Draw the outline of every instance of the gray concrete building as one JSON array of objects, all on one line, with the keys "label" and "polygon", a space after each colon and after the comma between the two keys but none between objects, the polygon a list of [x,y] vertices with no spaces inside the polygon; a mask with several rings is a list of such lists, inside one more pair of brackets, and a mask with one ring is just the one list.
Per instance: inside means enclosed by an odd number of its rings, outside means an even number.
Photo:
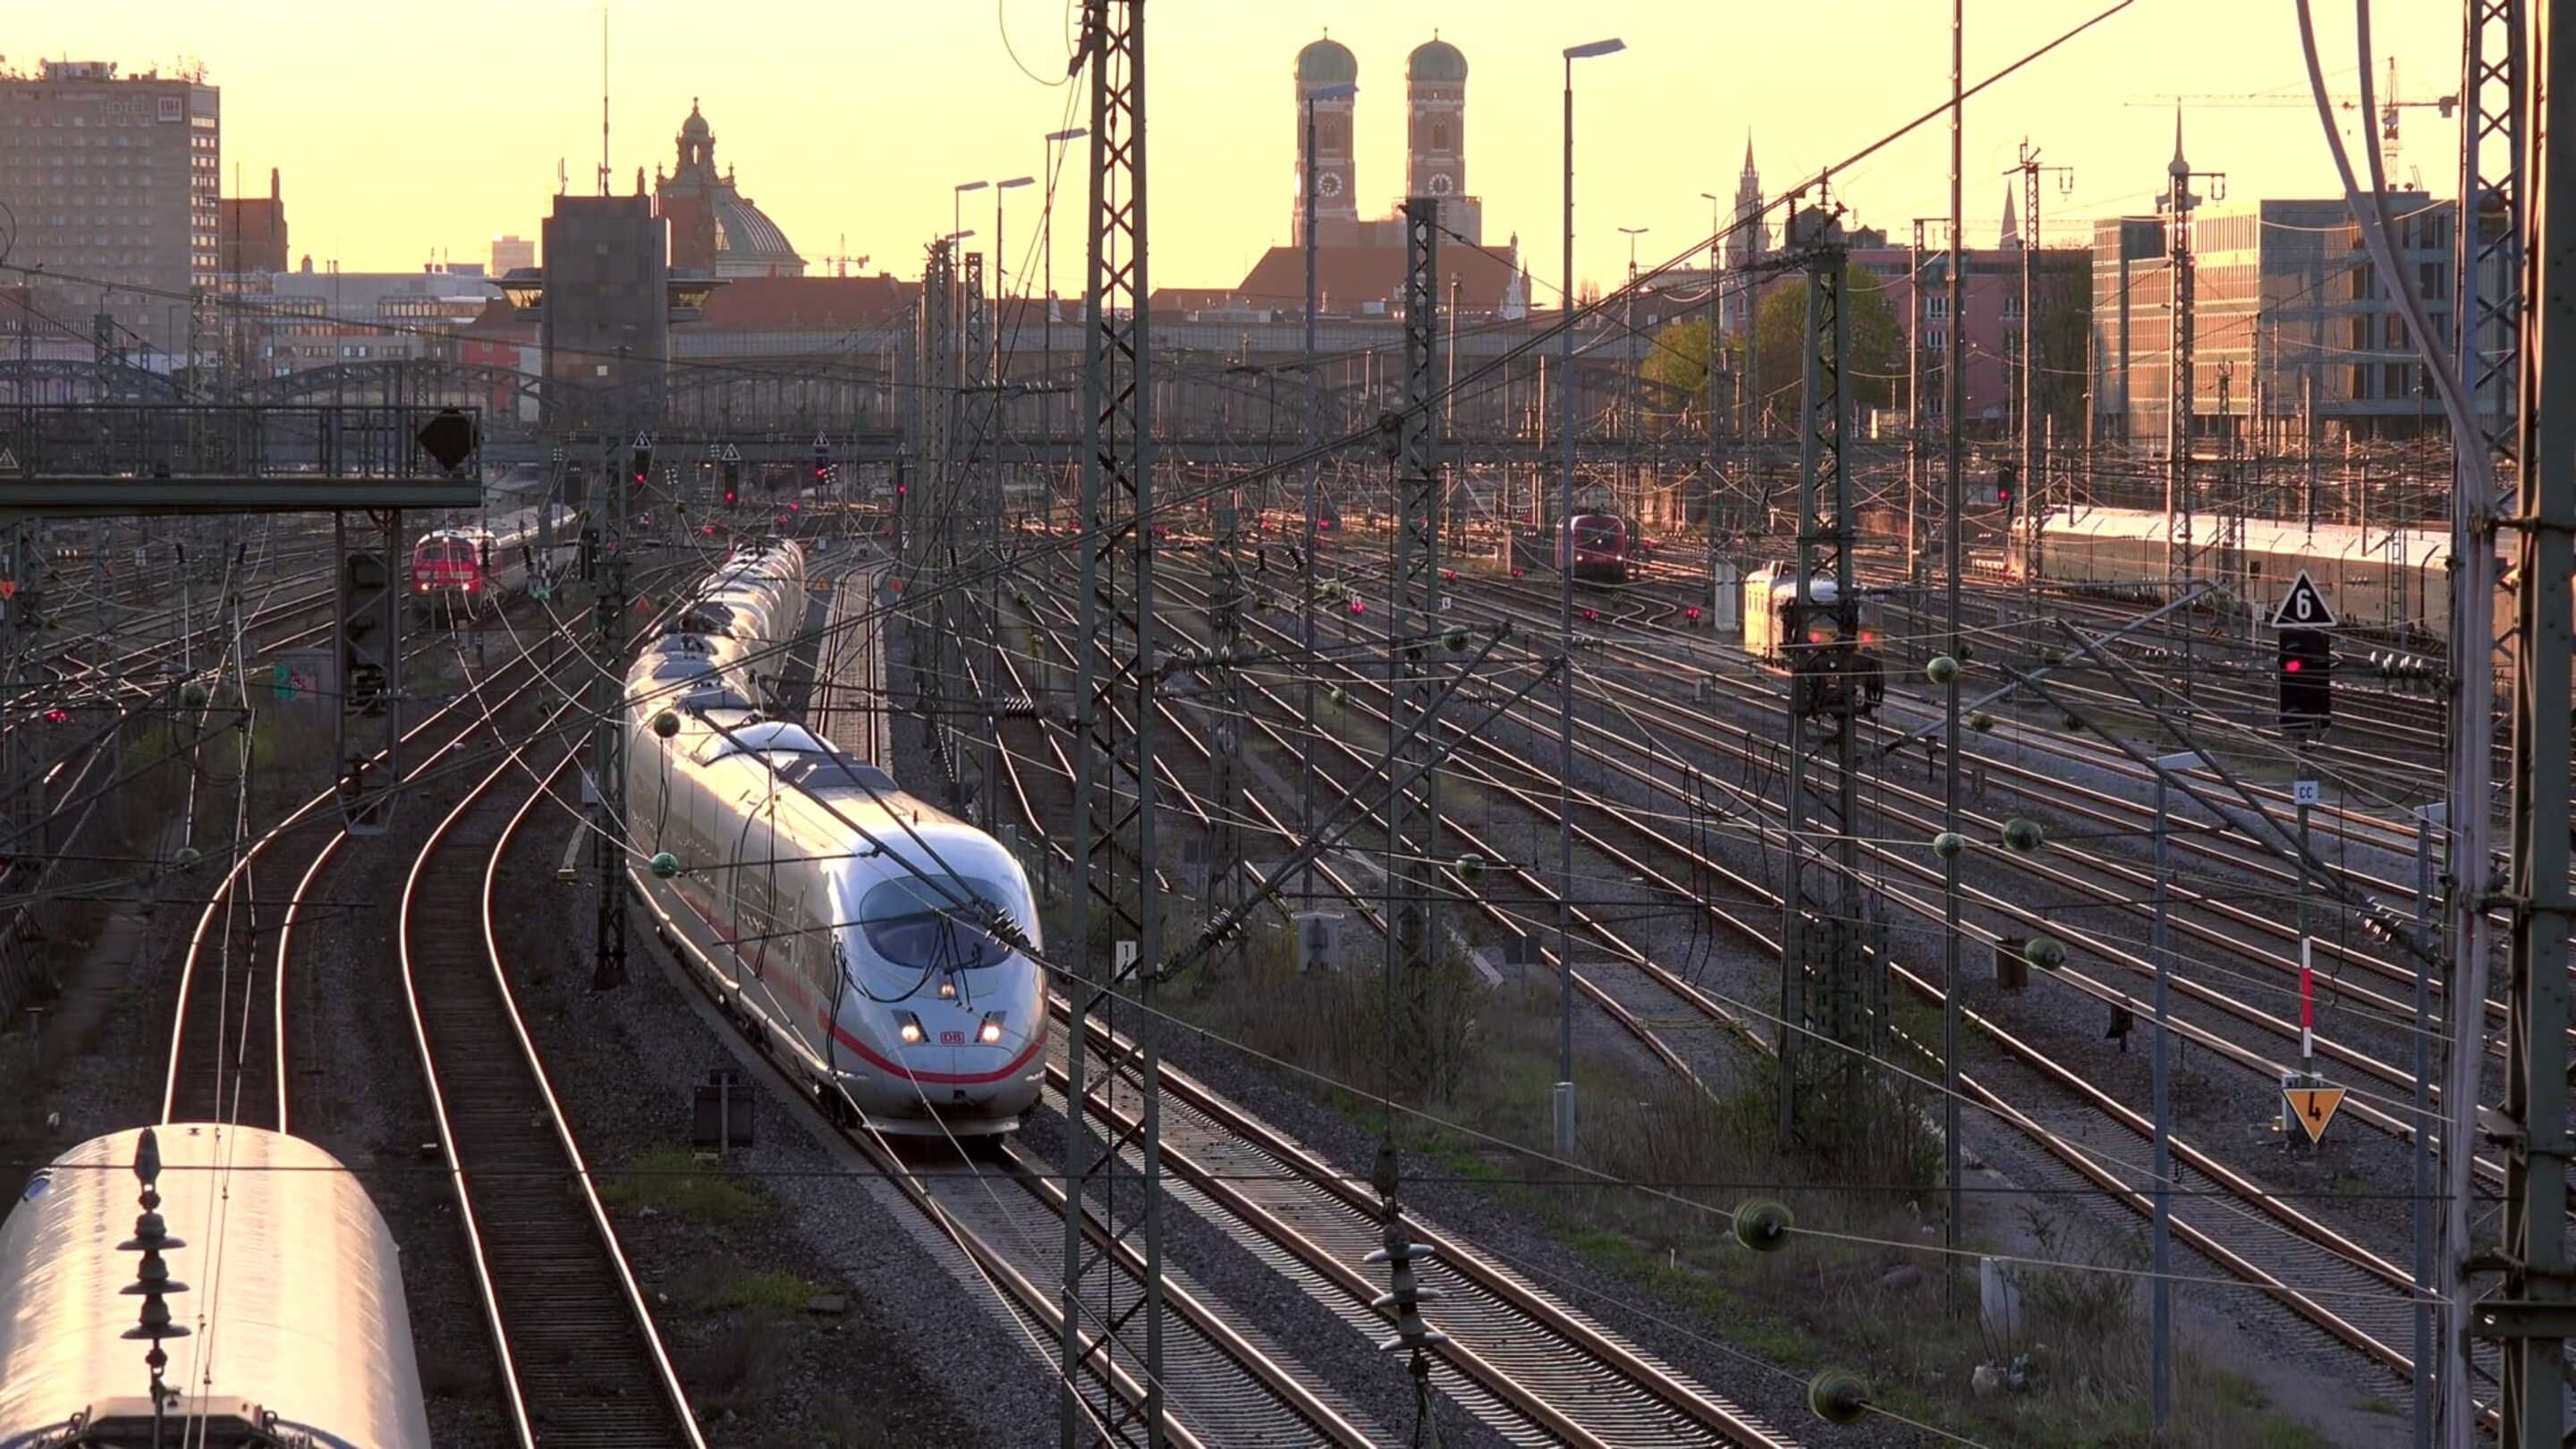
[{"label": "gray concrete building", "polygon": [[212,296],[220,284],[221,91],[193,73],[120,75],[114,61],[40,61],[32,71],[0,70],[0,199],[17,228],[9,259],[17,265],[42,266],[65,280],[39,284],[35,306],[66,323],[92,323],[102,312],[112,319],[112,346],[132,357],[149,350],[186,355],[192,335],[210,352],[218,345],[215,318],[191,315],[191,288]]},{"label": "gray concrete building", "polygon": [[[648,195],[617,197],[557,196],[542,231],[544,293],[541,338],[547,377],[572,386],[549,390],[550,398],[559,392],[567,408],[581,406],[576,400],[662,374],[669,351],[669,227]],[[598,424],[622,425],[620,419],[549,417],[549,427],[579,429]]]}]

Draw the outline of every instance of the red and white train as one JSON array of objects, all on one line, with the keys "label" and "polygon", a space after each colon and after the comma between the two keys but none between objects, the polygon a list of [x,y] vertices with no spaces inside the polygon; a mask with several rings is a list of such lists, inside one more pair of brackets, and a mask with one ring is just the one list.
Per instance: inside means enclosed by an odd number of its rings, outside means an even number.
[{"label": "red and white train", "polygon": [[559,505],[545,505],[553,513],[551,540],[545,539],[537,506],[500,515],[482,523],[434,530],[421,538],[411,552],[409,597],[420,613],[432,615],[478,614],[494,610],[530,587],[533,580],[562,577],[578,558],[580,526],[579,516]]}]

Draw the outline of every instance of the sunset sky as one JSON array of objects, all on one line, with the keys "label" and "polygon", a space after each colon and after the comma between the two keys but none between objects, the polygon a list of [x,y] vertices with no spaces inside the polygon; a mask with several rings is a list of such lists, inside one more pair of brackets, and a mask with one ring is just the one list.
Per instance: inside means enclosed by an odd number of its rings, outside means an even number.
[{"label": "sunset sky", "polygon": [[[1327,27],[1360,58],[1358,187],[1365,214],[1385,211],[1402,186],[1404,57],[1436,30],[1468,56],[1467,190],[1484,198],[1490,244],[1519,231],[1548,301],[1558,272],[1561,48],[1616,35],[1628,52],[1578,64],[1579,265],[1586,279],[1614,278],[1628,256],[1617,226],[1647,226],[1640,258],[1661,261],[1709,235],[1708,191],[1731,196],[1749,131],[1769,190],[1850,153],[1947,95],[1948,5],[1941,0],[1830,0],[1729,6],[1698,0],[1599,0],[1577,8],[1525,0],[1336,0],[1320,4],[1161,0],[1148,13],[1153,280],[1160,285],[1229,286],[1267,244],[1287,241],[1295,147],[1291,58]],[[340,0],[92,0],[12,9],[6,62],[113,58],[130,71],[197,58],[224,92],[223,163],[255,193],[281,168],[293,251],[354,270],[411,268],[439,253],[481,262],[495,232],[535,236],[562,161],[575,193],[594,191],[599,152],[600,5],[594,0],[458,0],[401,10]],[[697,97],[717,134],[716,154],[819,272],[841,251],[913,276],[924,240],[948,229],[954,183],[1039,171],[1043,132],[1087,121],[1081,88],[1040,84],[1064,75],[1069,3],[1061,0],[768,0],[609,0],[616,190],[672,156],[672,136]],[[1971,241],[1991,241],[2019,141],[2076,168],[2071,192],[2050,187],[2048,220],[2070,223],[2147,208],[2173,144],[2170,96],[2280,95],[2301,105],[2194,108],[2186,121],[2193,164],[2229,172],[2229,197],[2331,194],[2335,181],[2306,92],[2292,10],[2270,0],[2142,0],[1969,105],[1966,151]],[[1912,217],[1947,212],[1947,126],[1935,122],[1836,181],[1857,218],[1903,238]],[[2398,60],[2404,95],[2428,100],[2458,87],[2459,6],[2408,0],[2377,5],[2377,55]],[[2041,44],[2109,0],[1969,0],[1970,80]],[[2428,107],[2404,112],[2405,162],[2437,194],[2454,192],[2460,124]],[[1078,147],[1063,177],[1058,287],[1079,288],[1083,157]],[[2344,95],[2356,86],[2349,6],[2318,4],[2330,83]],[[1008,265],[1016,277],[1038,214],[1036,188],[1011,193]],[[990,195],[969,198],[966,225],[990,232]]]}]

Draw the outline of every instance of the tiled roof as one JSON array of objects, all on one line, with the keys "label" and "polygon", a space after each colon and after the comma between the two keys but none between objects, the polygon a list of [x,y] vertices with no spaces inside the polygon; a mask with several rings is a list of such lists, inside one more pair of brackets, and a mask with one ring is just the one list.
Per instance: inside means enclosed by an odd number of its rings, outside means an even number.
[{"label": "tiled roof", "polygon": [[[1355,314],[1365,303],[1384,302],[1392,309],[1400,305],[1407,255],[1401,246],[1322,246],[1317,249],[1317,273],[1321,313],[1329,315]],[[1475,248],[1443,238],[1436,257],[1437,289],[1445,306],[1452,277],[1460,282],[1460,307],[1469,312],[1492,311],[1501,304],[1514,272],[1505,251]],[[1244,305],[1302,310],[1305,293],[1305,255],[1301,248],[1275,245],[1261,258],[1233,293]]]}]

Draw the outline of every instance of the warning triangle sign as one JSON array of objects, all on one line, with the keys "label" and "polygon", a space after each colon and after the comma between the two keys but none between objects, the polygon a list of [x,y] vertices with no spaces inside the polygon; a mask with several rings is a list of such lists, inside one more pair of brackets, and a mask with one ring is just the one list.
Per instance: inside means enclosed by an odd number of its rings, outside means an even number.
[{"label": "warning triangle sign", "polygon": [[17,471],[21,466],[13,450],[4,445],[0,445],[0,470]]},{"label": "warning triangle sign", "polygon": [[2346,1093],[2346,1088],[2314,1082],[2296,1086],[2284,1085],[2283,1093],[2287,1114],[2298,1122],[2314,1144],[2318,1142],[2337,1111]]},{"label": "warning triangle sign", "polygon": [[736,446],[729,443],[723,448],[722,460],[728,462],[741,462],[741,455]]},{"label": "warning triangle sign", "polygon": [[818,431],[814,443],[815,448],[825,448],[829,446],[829,442],[825,433]]},{"label": "warning triangle sign", "polygon": [[2320,587],[2315,583],[2307,570],[2301,569],[2270,620],[2273,629],[2320,629],[2337,627],[2338,620]]},{"label": "warning triangle sign", "polygon": [[636,436],[632,445],[635,449],[643,449],[651,447],[650,434],[640,431]]}]

